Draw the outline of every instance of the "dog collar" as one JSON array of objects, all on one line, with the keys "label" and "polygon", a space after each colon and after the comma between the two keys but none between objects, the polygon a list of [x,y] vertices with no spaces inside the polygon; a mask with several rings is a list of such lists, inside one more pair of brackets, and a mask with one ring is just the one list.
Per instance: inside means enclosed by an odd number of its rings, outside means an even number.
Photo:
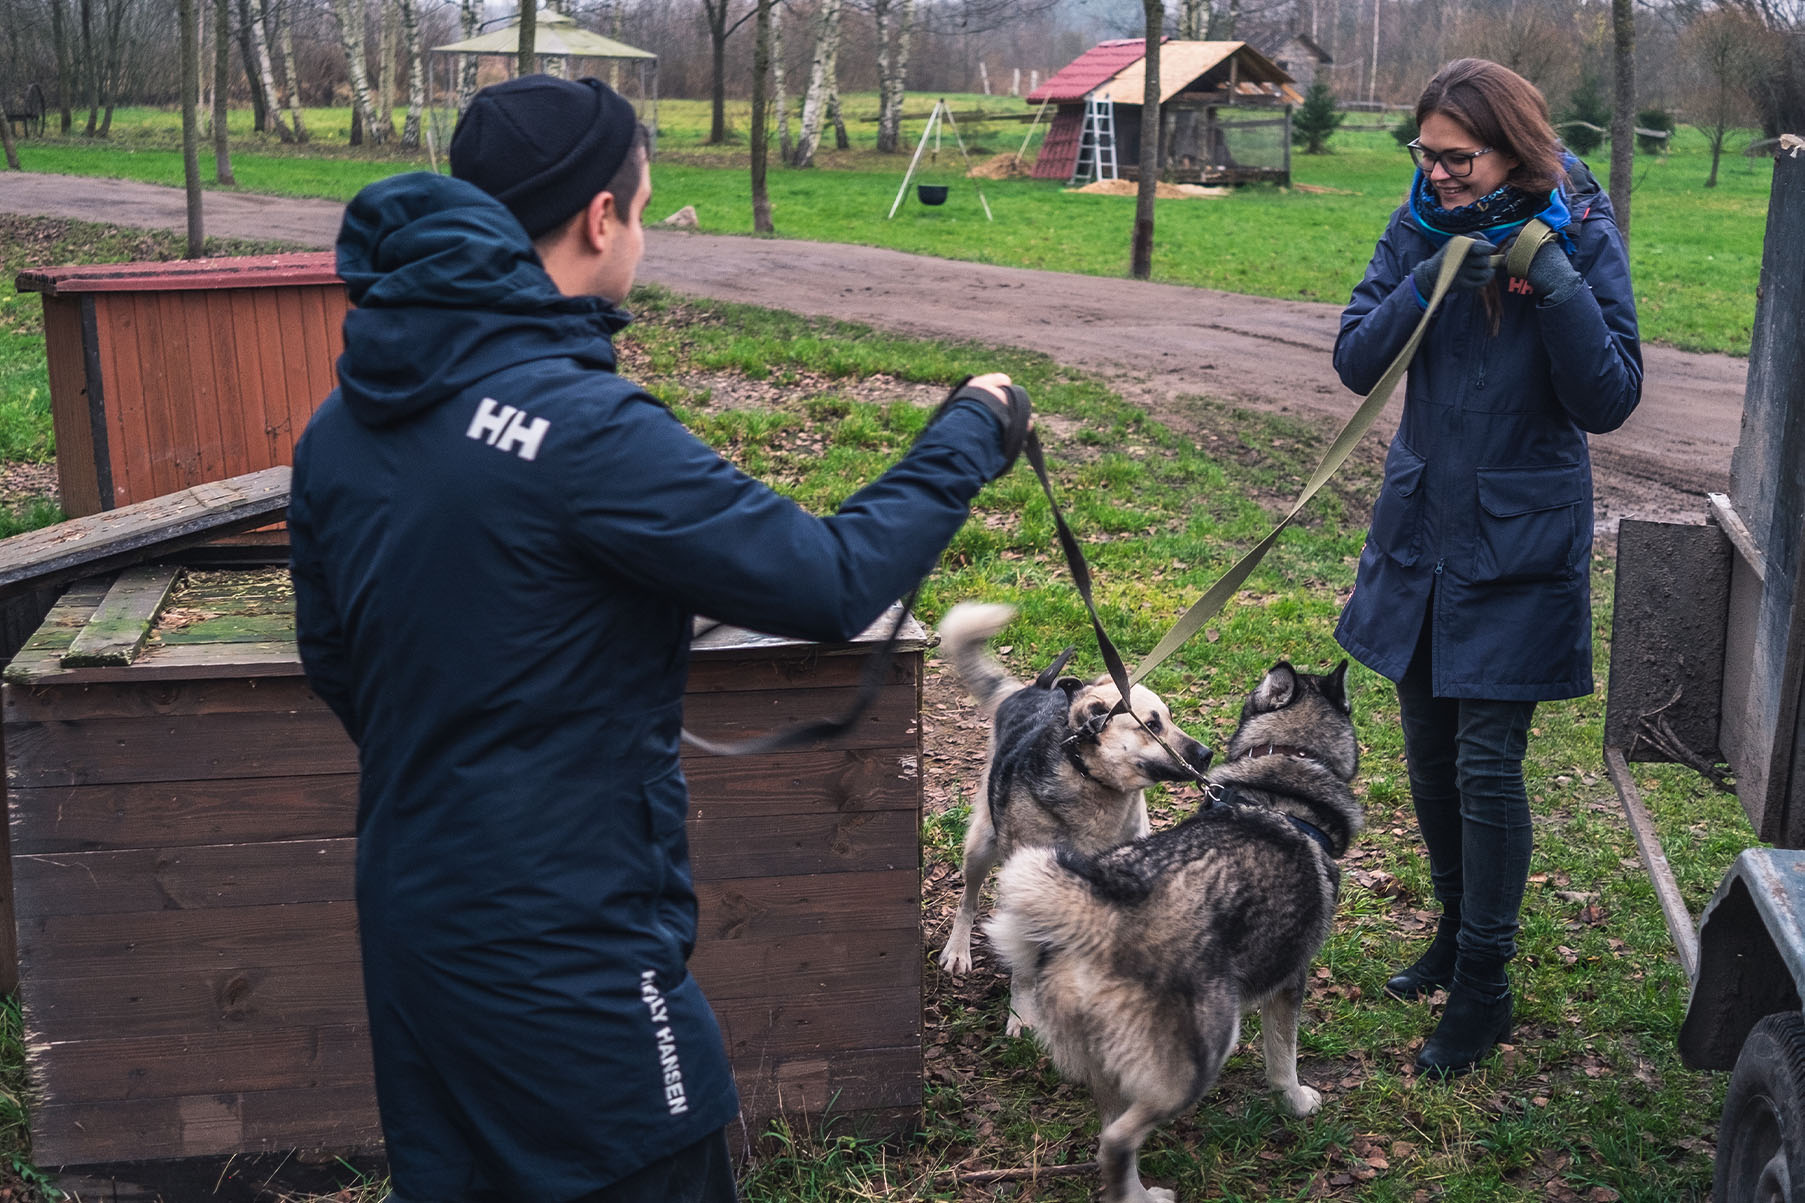
[{"label": "dog collar", "polygon": [[1062,748],[1068,761],[1079,774],[1087,779],[1091,779],[1091,772],[1083,761],[1079,751],[1077,736],[1072,736],[1061,742]]},{"label": "dog collar", "polygon": [[1294,815],[1285,812],[1281,812],[1292,824],[1322,847],[1325,853],[1333,859],[1335,855],[1331,841],[1328,835],[1318,827]]},{"label": "dog collar", "polygon": [[1304,749],[1289,745],[1270,744],[1260,746],[1245,752],[1233,759],[1237,760],[1257,758],[1272,755],[1284,755],[1302,759],[1316,760],[1317,758],[1310,752]]}]

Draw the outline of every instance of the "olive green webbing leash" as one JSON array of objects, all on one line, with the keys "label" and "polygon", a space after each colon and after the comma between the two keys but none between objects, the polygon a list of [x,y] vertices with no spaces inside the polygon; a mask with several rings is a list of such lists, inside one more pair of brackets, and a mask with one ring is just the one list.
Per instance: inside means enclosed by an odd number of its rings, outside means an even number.
[{"label": "olive green webbing leash", "polygon": [[1458,235],[1451,239],[1427,305],[1408,341],[1325,453],[1304,489],[1280,522],[1194,602],[1128,677],[1130,684],[1141,680],[1188,640],[1227,603],[1275,543],[1283,531],[1336,472],[1371,427],[1405,373],[1429,325],[1447,293],[1473,239]]}]

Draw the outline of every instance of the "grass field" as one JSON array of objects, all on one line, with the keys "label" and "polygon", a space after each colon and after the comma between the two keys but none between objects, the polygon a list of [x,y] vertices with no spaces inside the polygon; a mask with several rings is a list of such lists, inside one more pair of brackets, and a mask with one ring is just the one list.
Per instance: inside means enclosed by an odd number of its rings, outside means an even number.
[{"label": "grass field", "polygon": [[[1103,275],[1126,275],[1134,199],[1069,193],[1054,182],[1024,180],[984,181],[982,187],[996,220],[987,222],[950,139],[918,178],[953,188],[948,204],[932,209],[907,200],[893,221],[886,218],[909,160],[874,152],[873,97],[847,96],[850,151],[823,150],[815,170],[771,169],[770,190],[778,236],[875,245],[963,260]],[[1247,294],[1342,303],[1358,281],[1375,241],[1409,181],[1408,161],[1388,133],[1364,129],[1337,133],[1326,156],[1293,155],[1293,181],[1330,192],[1255,186],[1222,198],[1159,202],[1153,278]],[[1708,154],[1702,134],[1685,127],[1669,155],[1637,157],[1631,259],[1643,336],[1683,348],[1747,354],[1772,172],[1770,160],[1728,156],[1715,189],[1707,190]],[[707,105],[693,100],[660,104],[660,158],[654,170],[653,220],[692,204],[705,231],[743,233],[752,229],[743,104],[729,106],[729,145],[706,147]],[[354,151],[343,144],[348,110],[310,110],[319,139],[308,148],[282,147],[266,136],[239,136],[233,164],[241,190],[347,199],[374,178],[426,166],[425,156]],[[182,177],[174,114],[133,108],[118,113],[110,145],[68,139],[28,143],[21,151],[26,170],[101,175],[178,185]],[[1023,101],[956,95],[947,99],[966,118],[962,128],[975,159],[1017,151],[1028,125],[1002,117],[1027,111]],[[932,101],[914,96],[905,111],[925,117]],[[912,151],[923,122],[905,124],[904,143]],[[1603,179],[1609,154],[1600,150],[1595,167]],[[247,114],[234,114],[234,129],[249,123]]]},{"label": "grass field", "polygon": [[[1355,1199],[1385,1203],[1516,1199],[1703,1203],[1724,1079],[1683,1069],[1674,1046],[1686,994],[1651,887],[1600,765],[1602,695],[1543,706],[1526,761],[1538,843],[1515,975],[1521,999],[1516,1045],[1482,1072],[1447,1085],[1418,1082],[1404,1067],[1432,1020],[1425,1006],[1384,999],[1378,987],[1423,935],[1430,890],[1411,815],[1393,690],[1357,665],[1349,678],[1361,742],[1368,831],[1348,860],[1338,923],[1311,985],[1302,1040],[1304,1078],[1329,1096],[1321,1114],[1302,1121],[1284,1117],[1260,1086],[1257,1022],[1249,1021],[1225,1078],[1196,1114],[1158,1133],[1143,1159],[1147,1176],[1188,1199]],[[1156,421],[1094,380],[1027,353],[897,339],[859,328],[746,307],[698,304],[646,289],[632,299],[640,320],[622,340],[623,370],[661,395],[692,428],[749,470],[824,513],[893,459],[926,420],[921,406],[883,403],[872,377],[941,384],[999,364],[1032,390],[1067,513],[1091,555],[1103,617],[1132,661],[1237,553],[1256,541],[1306,477],[1333,432],[1196,397],[1173,399],[1171,423]],[[1097,1125],[1087,1095],[1061,1082],[1031,1041],[1004,1038],[1000,982],[956,988],[928,964],[926,1109],[921,1132],[903,1144],[873,1145],[804,1124],[772,1132],[743,1180],[747,1203],[1017,1199],[1078,1203],[1090,1198],[1094,1175],[1007,1186],[1008,1194],[952,1186],[950,1169],[1075,1164],[1093,1156]],[[1246,691],[1276,657],[1321,671],[1341,657],[1330,631],[1348,590],[1378,478],[1378,446],[1369,444],[1292,529],[1227,609],[1152,678],[1182,725],[1220,748]],[[920,615],[931,624],[960,598],[1011,600],[1021,607],[1006,660],[1019,675],[1038,671],[1064,644],[1080,639],[1079,673],[1099,669],[1081,604],[1053,547],[1050,515],[1029,472],[1021,468],[988,488],[921,596]],[[1688,903],[1696,914],[1736,852],[1753,841],[1738,807],[1685,771],[1642,766],[1637,771]],[[23,1057],[17,1023],[0,1022],[0,1162],[17,1203],[45,1198],[25,1147]],[[85,259],[173,253],[179,240],[55,224],[47,235],[0,225],[0,263],[10,272],[34,246]],[[922,835],[928,882],[942,882],[956,858],[973,782],[957,782],[931,802]],[[1594,559],[1598,675],[1607,667],[1613,562]],[[1178,819],[1196,799],[1180,791],[1155,797],[1156,826]],[[784,388],[781,402],[740,408],[727,393]],[[32,321],[13,307],[10,329],[29,355]],[[378,1184],[354,1192],[369,1203],[384,1195]]]}]

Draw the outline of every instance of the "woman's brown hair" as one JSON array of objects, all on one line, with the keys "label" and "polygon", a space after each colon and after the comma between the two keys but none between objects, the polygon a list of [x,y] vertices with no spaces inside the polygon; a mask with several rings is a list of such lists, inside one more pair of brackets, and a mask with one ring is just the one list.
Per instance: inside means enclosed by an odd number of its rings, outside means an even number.
[{"label": "woman's brown hair", "polygon": [[1463,58],[1447,63],[1425,87],[1414,112],[1419,126],[1427,116],[1438,112],[1452,119],[1482,143],[1518,160],[1519,166],[1510,173],[1506,182],[1528,193],[1549,193],[1564,177],[1559,140],[1553,130],[1545,98],[1532,83],[1500,64],[1483,59]]}]

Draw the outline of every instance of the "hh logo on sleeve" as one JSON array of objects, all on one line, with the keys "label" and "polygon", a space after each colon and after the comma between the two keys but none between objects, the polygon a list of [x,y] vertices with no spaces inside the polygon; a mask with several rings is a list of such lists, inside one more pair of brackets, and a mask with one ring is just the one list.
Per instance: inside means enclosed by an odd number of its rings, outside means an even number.
[{"label": "hh logo on sleeve", "polygon": [[546,418],[529,419],[525,413],[513,406],[500,404],[493,399],[485,397],[481,402],[466,432],[467,437],[486,442],[489,446],[502,451],[512,451],[524,460],[533,461],[550,426]]}]

